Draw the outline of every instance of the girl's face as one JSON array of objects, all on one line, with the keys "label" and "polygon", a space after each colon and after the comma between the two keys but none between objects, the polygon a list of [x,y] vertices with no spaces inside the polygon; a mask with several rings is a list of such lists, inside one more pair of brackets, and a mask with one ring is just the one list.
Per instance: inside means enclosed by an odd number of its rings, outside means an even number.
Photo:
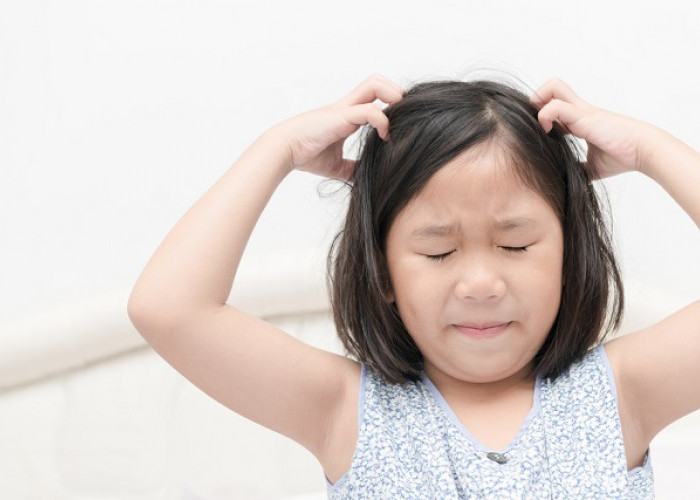
[{"label": "girl's face", "polygon": [[458,381],[477,383],[499,382],[528,376],[532,367],[532,360],[542,345],[556,317],[561,297],[563,252],[563,237],[560,220],[544,198],[523,184],[495,147],[486,145],[473,148],[461,154],[438,171],[396,217],[387,236],[386,251],[393,292],[390,298],[395,301],[402,320],[423,355],[425,371],[436,385]]}]

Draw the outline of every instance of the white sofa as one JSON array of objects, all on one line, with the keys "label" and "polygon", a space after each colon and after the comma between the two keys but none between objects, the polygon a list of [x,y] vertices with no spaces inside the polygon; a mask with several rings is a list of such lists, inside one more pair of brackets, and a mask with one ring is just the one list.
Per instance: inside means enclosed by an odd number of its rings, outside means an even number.
[{"label": "white sofa", "polygon": [[[236,415],[197,390],[148,348],[127,320],[125,308],[128,290],[60,304],[29,317],[3,321],[0,325],[0,499],[272,499],[291,498],[311,500],[325,498],[324,474],[312,456],[302,447]],[[266,256],[244,260],[232,301],[319,347],[339,351],[328,309],[320,252],[315,250],[282,256]],[[694,475],[700,449],[700,414],[694,414],[668,428],[653,442],[652,455],[656,473],[658,498],[700,498],[700,481]],[[650,291],[640,287],[632,288],[628,329],[648,323],[664,312],[662,301]]]}]

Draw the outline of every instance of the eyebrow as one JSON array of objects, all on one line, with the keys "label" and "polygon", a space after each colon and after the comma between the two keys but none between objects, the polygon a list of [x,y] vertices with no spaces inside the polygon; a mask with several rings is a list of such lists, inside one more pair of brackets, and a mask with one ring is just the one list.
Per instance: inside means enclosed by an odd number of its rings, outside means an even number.
[{"label": "eyebrow", "polygon": [[453,224],[440,224],[436,225],[430,225],[422,226],[414,230],[411,234],[411,238],[416,239],[445,236],[455,233],[457,231],[457,227]]},{"label": "eyebrow", "polygon": [[508,218],[496,221],[496,227],[501,230],[505,232],[509,231],[523,228],[528,229],[537,226],[537,220],[527,217],[514,217],[512,218]]},{"label": "eyebrow", "polygon": [[[458,227],[453,224],[434,224],[419,227],[412,231],[410,237],[413,239],[417,239],[448,236],[458,231]],[[537,220],[527,217],[514,217],[496,220],[495,225],[497,229],[503,232],[507,232],[522,229],[529,229],[537,226]]]}]

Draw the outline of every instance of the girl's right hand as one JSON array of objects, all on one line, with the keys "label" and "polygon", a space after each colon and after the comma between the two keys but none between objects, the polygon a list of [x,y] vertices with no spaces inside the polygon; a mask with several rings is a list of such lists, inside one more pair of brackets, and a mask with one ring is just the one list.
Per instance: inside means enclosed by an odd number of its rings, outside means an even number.
[{"label": "girl's right hand", "polygon": [[397,103],[403,96],[403,89],[385,77],[376,74],[366,79],[345,97],[327,106],[306,112],[286,120],[273,127],[269,132],[282,136],[289,147],[289,168],[305,171],[326,177],[347,180],[351,175],[355,165],[354,161],[343,158],[343,142],[361,126],[368,123],[374,127],[382,139],[387,140],[389,124],[388,119],[378,104],[374,102],[377,98],[387,104]]}]

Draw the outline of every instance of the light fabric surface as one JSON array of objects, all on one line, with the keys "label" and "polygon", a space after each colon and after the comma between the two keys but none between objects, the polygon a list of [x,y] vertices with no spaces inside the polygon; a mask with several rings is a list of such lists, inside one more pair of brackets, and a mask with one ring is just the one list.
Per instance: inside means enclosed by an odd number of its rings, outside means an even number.
[{"label": "light fabric surface", "polygon": [[[50,377],[119,355],[144,346],[144,340],[133,328],[126,314],[126,304],[131,289],[113,289],[97,295],[61,299],[48,304],[38,304],[30,310],[21,312],[11,318],[0,318],[0,391]],[[265,318],[293,315],[314,314],[328,309],[328,300],[326,296],[323,253],[320,249],[310,248],[302,250],[248,256],[242,261],[229,302],[254,315]]]}]

